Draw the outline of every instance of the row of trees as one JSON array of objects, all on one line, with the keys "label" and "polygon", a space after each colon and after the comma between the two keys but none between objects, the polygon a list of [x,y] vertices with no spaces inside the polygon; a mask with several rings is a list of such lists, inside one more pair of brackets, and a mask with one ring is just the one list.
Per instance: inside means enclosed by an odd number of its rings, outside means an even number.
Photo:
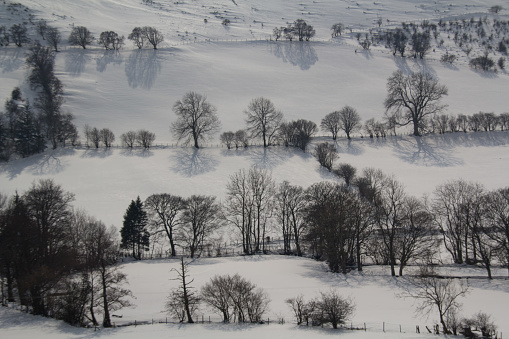
[{"label": "row of trees", "polygon": [[275,40],[278,41],[282,37],[292,42],[294,38],[300,41],[308,41],[314,36],[316,32],[312,25],[307,24],[305,20],[301,19],[296,19],[293,23],[289,24],[285,27],[277,27],[273,29],[273,35]]},{"label": "row of trees", "polygon": [[171,256],[176,256],[176,247],[179,246],[188,250],[192,259],[200,255],[206,242],[210,240],[219,226],[220,207],[215,198],[211,196],[193,195],[187,199],[169,194],[153,194],[142,203],[139,197],[131,202],[124,216],[123,226],[121,230],[121,247],[131,252],[133,257],[140,259],[144,250],[148,250],[151,236],[156,237],[160,234],[164,234],[169,244],[169,252]]},{"label": "row of trees", "polygon": [[96,314],[102,314],[103,326],[108,327],[112,326],[110,316],[111,312],[130,304],[128,298],[132,292],[122,287],[127,277],[117,269],[118,246],[115,228],[108,228],[100,221],[81,211],[73,209],[74,194],[65,191],[51,180],[40,180],[22,194],[9,197],[0,197],[0,276],[2,288],[2,303],[17,301],[33,313],[62,319],[74,325],[82,325],[86,323],[98,324]]}]

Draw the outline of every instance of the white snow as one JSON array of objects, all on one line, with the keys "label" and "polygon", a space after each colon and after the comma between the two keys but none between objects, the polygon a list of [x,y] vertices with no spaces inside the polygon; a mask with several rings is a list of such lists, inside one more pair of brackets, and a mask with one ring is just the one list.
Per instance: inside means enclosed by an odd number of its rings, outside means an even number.
[{"label": "white snow", "polygon": [[[448,114],[472,114],[481,111],[498,113],[507,112],[509,81],[507,72],[481,73],[470,70],[464,57],[453,67],[438,62],[442,51],[431,53],[424,61],[393,57],[386,49],[374,48],[369,52],[357,50],[356,41],[347,37],[331,41],[329,27],[340,20],[355,31],[370,29],[378,17],[384,18],[384,26],[394,27],[402,21],[433,20],[487,15],[488,8],[501,1],[481,0],[464,2],[436,1],[308,0],[292,1],[244,0],[182,1],[155,1],[153,6],[144,5],[140,0],[17,0],[34,11],[35,16],[60,29],[65,40],[73,24],[87,26],[97,38],[101,31],[112,30],[127,36],[135,26],[153,26],[164,32],[165,41],[156,52],[150,49],[136,50],[129,41],[121,52],[107,52],[96,46],[83,50],[63,45],[56,59],[56,74],[65,84],[65,109],[73,113],[81,134],[85,125],[113,130],[118,140],[122,132],[144,128],[155,133],[157,146],[150,150],[63,148],[30,157],[0,164],[0,193],[24,192],[37,179],[51,178],[76,195],[75,207],[84,209],[107,224],[120,227],[125,210],[132,199],[162,192],[185,196],[196,194],[214,195],[223,200],[228,176],[242,168],[259,167],[269,169],[277,183],[286,180],[305,187],[322,180],[337,180],[320,168],[310,153],[280,147],[227,150],[221,147],[216,136],[201,150],[177,147],[168,130],[175,117],[171,109],[174,102],[191,90],[204,94],[217,108],[223,131],[245,128],[244,112],[251,99],[260,96],[271,99],[287,120],[308,119],[318,124],[325,115],[346,105],[356,108],[364,119],[383,117],[386,80],[394,70],[432,72],[450,91],[445,100]],[[240,273],[267,290],[273,300],[269,314],[271,318],[284,317],[288,324],[267,326],[207,324],[193,325],[160,324],[97,331],[73,328],[52,320],[39,318],[0,308],[0,334],[1,338],[170,337],[251,338],[263,336],[281,338],[328,337],[336,332],[328,329],[298,328],[290,323],[291,315],[284,299],[302,293],[311,299],[320,289],[335,286],[355,300],[358,307],[353,321],[357,326],[366,322],[372,331],[358,332],[341,331],[341,335],[359,338],[418,338],[427,334],[414,334],[416,325],[433,324],[434,319],[415,318],[411,301],[395,297],[407,278],[391,278],[384,267],[368,267],[363,274],[351,273],[346,276],[327,273],[323,264],[307,259],[280,257],[233,258],[201,259],[191,265],[197,288],[215,274]],[[357,168],[375,167],[395,176],[412,195],[432,194],[435,187],[448,180],[461,178],[482,183],[488,190],[509,186],[509,134],[505,132],[460,133],[413,138],[401,129],[400,136],[373,140],[356,135],[353,141],[339,140],[340,162],[349,163]],[[120,311],[124,316],[121,321],[160,319],[166,318],[163,305],[172,282],[170,273],[175,261],[158,260],[124,264],[137,307]],[[509,291],[506,279],[469,279],[473,290],[464,301],[463,315],[469,316],[480,310],[492,314],[501,331],[509,333],[506,321]],[[29,94],[24,63],[26,48],[0,47],[0,102],[4,102],[16,85]],[[274,27],[282,26],[301,17],[315,27],[318,36],[310,43],[267,42]],[[0,23],[9,26],[21,19],[7,11],[5,3],[0,3]],[[484,277],[484,272],[455,267],[445,268],[456,275]],[[228,28],[221,25],[222,18],[229,18],[232,23]],[[385,334],[380,330],[384,320],[391,329]],[[321,134],[314,142],[331,139]],[[505,276],[506,270],[498,270],[494,275]],[[399,335],[400,323],[406,333]],[[506,10],[499,17],[507,19]]]}]

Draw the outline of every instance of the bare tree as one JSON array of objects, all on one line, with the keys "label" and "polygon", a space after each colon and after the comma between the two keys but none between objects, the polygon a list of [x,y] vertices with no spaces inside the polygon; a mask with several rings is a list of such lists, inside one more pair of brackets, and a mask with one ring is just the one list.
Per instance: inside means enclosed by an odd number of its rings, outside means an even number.
[{"label": "bare tree", "polygon": [[233,132],[229,131],[227,132],[225,132],[220,135],[220,139],[221,143],[225,145],[228,148],[226,149],[231,149],[232,145],[233,144],[235,139],[235,135]]},{"label": "bare tree", "polygon": [[241,234],[243,246],[243,250],[245,254],[253,254],[261,251],[265,252],[265,237],[267,230],[267,225],[274,208],[272,199],[275,194],[275,184],[269,172],[261,169],[254,168],[247,171],[241,170],[230,176],[230,180],[227,186],[227,196],[225,206],[223,213],[228,223],[233,225],[238,228]]},{"label": "bare tree", "polygon": [[333,170],[334,173],[340,177],[344,179],[346,185],[349,186],[354,181],[356,172],[356,168],[349,164],[340,164],[337,168]]},{"label": "bare tree", "polygon": [[441,112],[446,107],[440,103],[442,97],[448,94],[448,90],[444,85],[440,85],[437,79],[427,73],[416,73],[406,76],[400,71],[395,71],[387,81],[387,87],[388,93],[384,103],[387,112],[392,111],[394,117],[397,124],[401,126],[413,124],[413,134],[419,137],[427,116]]},{"label": "bare tree", "polygon": [[167,308],[174,313],[175,313],[181,322],[185,321],[187,318],[187,323],[194,323],[193,316],[199,306],[200,300],[196,293],[191,285],[194,281],[194,279],[188,280],[190,279],[189,272],[189,264],[184,262],[183,256],[181,259],[181,264],[179,269],[171,269],[177,273],[176,279],[179,283],[179,287],[171,292],[167,305]]},{"label": "bare tree", "polygon": [[181,100],[179,100],[173,105],[173,110],[177,116],[177,120],[170,126],[173,132],[179,141],[183,141],[185,145],[192,141],[195,148],[199,148],[199,142],[205,140],[208,136],[217,132],[220,126],[219,120],[216,114],[216,108],[207,101],[205,96],[194,92],[187,92]]},{"label": "bare tree", "polygon": [[350,300],[341,296],[337,290],[333,289],[327,292],[320,292],[320,297],[315,300],[316,313],[319,323],[330,323],[334,329],[337,329],[339,325],[344,324],[352,316],[355,309],[354,303]]},{"label": "bare tree", "polygon": [[129,131],[120,135],[122,136],[120,137],[122,145],[131,148],[133,148],[134,144],[135,144],[137,135],[135,131]]},{"label": "bare tree", "polygon": [[335,111],[326,115],[322,120],[320,125],[323,132],[330,132],[332,135],[333,141],[337,139],[338,132],[339,132],[341,128],[340,121],[340,116],[339,111]]},{"label": "bare tree", "polygon": [[77,46],[81,46],[85,50],[87,46],[92,44],[95,38],[94,37],[90,31],[86,27],[82,26],[74,26],[72,30],[68,39],[69,44],[72,45]]},{"label": "bare tree", "polygon": [[414,57],[415,59],[418,55],[421,60],[431,49],[430,38],[430,34],[427,32],[419,33],[421,32],[417,32],[413,34],[412,33],[411,41],[412,49],[414,53]]},{"label": "bare tree", "polygon": [[201,296],[204,302],[220,313],[223,317],[223,322],[230,322],[233,317],[239,322],[247,322],[256,323],[260,321],[268,306],[269,299],[266,293],[254,284],[237,274],[234,275],[218,276],[213,277],[210,282],[204,285],[201,292]]},{"label": "bare tree", "polygon": [[284,249],[284,253],[288,254],[292,253],[291,246],[292,237],[295,247],[295,252],[297,256],[302,256],[301,239],[306,227],[304,220],[304,209],[306,206],[306,202],[303,187],[290,185],[288,181],[285,181],[279,185],[276,197],[276,216],[282,229]]},{"label": "bare tree", "polygon": [[142,33],[146,41],[147,41],[152,45],[154,50],[156,50],[158,45],[165,40],[162,34],[156,28],[148,26],[146,26],[142,28]]},{"label": "bare tree", "polygon": [[100,34],[100,36],[98,42],[98,44],[102,45],[106,50],[118,50],[122,48],[124,44],[124,36],[119,36],[116,32],[112,31],[105,31]]},{"label": "bare tree", "polygon": [[235,132],[233,143],[234,142],[236,148],[240,147],[244,147],[244,148],[248,147],[248,143],[249,141],[247,132],[244,130],[239,130]]},{"label": "bare tree", "polygon": [[262,137],[264,147],[269,146],[278,129],[283,117],[283,114],[275,108],[274,104],[268,99],[259,96],[251,101],[246,111],[243,112],[247,115],[248,132],[249,131],[252,137]]},{"label": "bare tree", "polygon": [[[487,208],[487,215],[486,215],[488,226],[491,230],[491,232],[487,233],[495,242],[497,247],[501,252],[506,264],[509,263],[509,187],[507,187],[487,194],[485,207]],[[508,266],[507,265],[509,271],[509,264]]]},{"label": "bare tree", "polygon": [[164,232],[166,235],[170,244],[170,252],[171,256],[176,256],[175,236],[177,227],[182,223],[181,217],[185,207],[185,201],[180,197],[169,194],[154,194],[145,199],[144,206],[148,213],[147,213],[151,224],[155,232]]},{"label": "bare tree", "polygon": [[431,266],[426,266],[421,268],[420,276],[410,279],[411,285],[409,285],[406,291],[401,294],[402,297],[410,297],[414,299],[418,302],[417,311],[422,314],[427,315],[431,314],[435,309],[438,312],[439,320],[442,326],[442,329],[445,334],[451,334],[450,327],[447,322],[448,316],[451,312],[455,312],[462,306],[459,302],[460,297],[465,296],[469,291],[468,285],[461,282],[456,284],[455,279],[443,279],[438,277]]},{"label": "bare tree", "polygon": [[15,24],[11,26],[9,30],[10,34],[9,36],[11,41],[18,47],[22,47],[22,46],[30,41],[28,37],[27,29],[25,25],[23,24]]},{"label": "bare tree", "polygon": [[339,125],[342,130],[346,133],[348,139],[351,140],[351,133],[356,131],[360,129],[361,125],[361,119],[359,113],[353,108],[349,106],[344,106],[339,112]]},{"label": "bare tree", "polygon": [[104,128],[99,131],[100,137],[100,139],[104,144],[107,148],[111,147],[113,142],[115,141],[115,136],[113,132],[109,129],[108,128]]},{"label": "bare tree", "polygon": [[200,255],[206,241],[209,241],[208,237],[219,227],[218,222],[219,206],[215,201],[215,197],[211,196],[193,195],[187,199],[186,198],[184,210],[181,220],[182,220],[182,225],[179,229],[179,237],[189,250],[190,252],[190,257],[193,258],[197,255]]},{"label": "bare tree", "polygon": [[143,32],[143,28],[139,27],[135,27],[132,31],[128,36],[128,39],[132,41],[138,48],[139,49],[143,48],[146,39]]},{"label": "bare tree", "polygon": [[155,140],[156,137],[154,133],[148,131],[148,130],[141,129],[136,132],[136,141],[138,145],[145,148],[146,149],[150,148]]},{"label": "bare tree", "polygon": [[344,25],[341,23],[336,23],[331,26],[331,32],[332,38],[334,38],[340,35],[342,35],[342,33],[344,30]]},{"label": "bare tree", "polygon": [[315,148],[313,154],[320,164],[322,166],[332,172],[333,165],[335,160],[339,158],[336,147],[332,144],[326,143],[319,143]]},{"label": "bare tree", "polygon": [[52,27],[48,27],[48,28],[46,32],[46,38],[47,42],[51,45],[55,52],[58,52],[58,45],[60,44],[61,40],[61,35],[60,31],[56,28]]},{"label": "bare tree", "polygon": [[41,37],[44,41],[46,38],[46,33],[48,29],[48,27],[47,22],[44,20],[39,20],[36,24],[36,30],[37,32]]}]

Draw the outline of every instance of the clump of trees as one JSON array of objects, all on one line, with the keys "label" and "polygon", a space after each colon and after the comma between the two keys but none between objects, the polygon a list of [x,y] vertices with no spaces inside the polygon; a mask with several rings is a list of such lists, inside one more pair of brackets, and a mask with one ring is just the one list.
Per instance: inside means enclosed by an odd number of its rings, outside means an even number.
[{"label": "clump of trees", "polygon": [[137,131],[129,131],[121,135],[120,139],[123,146],[133,149],[132,148],[136,145],[142,147],[146,149],[150,148],[153,144],[156,138],[155,134],[145,129],[141,129]]},{"label": "clump of trees", "polygon": [[85,212],[73,209],[74,194],[68,192],[51,180],[40,180],[21,195],[17,194],[0,202],[0,275],[2,287],[2,299],[11,302],[17,301],[30,313],[55,317],[76,326],[99,325],[95,313],[100,312],[103,318],[102,323],[104,327],[111,327],[110,312],[130,305],[129,299],[131,292],[123,287],[127,277],[117,268],[118,247],[115,229],[106,227],[101,221],[89,216]]},{"label": "clump of trees", "polygon": [[320,292],[320,296],[316,298],[306,302],[301,294],[294,298],[287,299],[286,302],[291,307],[298,325],[305,323],[308,326],[310,322],[314,326],[320,326],[324,324],[330,324],[335,329],[344,324],[352,317],[355,309],[355,305],[352,300],[341,296],[337,290],[332,289],[332,290],[325,292]]},{"label": "clump of trees", "polygon": [[86,146],[89,147],[89,142],[96,148],[100,147],[101,143],[107,148],[112,146],[115,139],[115,135],[111,130],[107,128],[99,129],[95,127],[91,127],[85,124],[84,130],[84,134],[86,138]]},{"label": "clump of trees", "polygon": [[308,41],[314,36],[316,32],[313,27],[313,26],[308,24],[304,19],[298,19],[292,23],[287,25],[286,27],[274,28],[273,35],[276,41],[283,37],[291,42],[295,38],[301,41]]},{"label": "clump of trees", "polygon": [[266,293],[251,282],[237,274],[232,275],[216,275],[207,283],[202,288],[200,293],[202,301],[208,305],[213,310],[222,316],[223,322],[228,323],[232,321],[241,322],[259,323],[267,309],[270,300]]},{"label": "clump of trees", "polygon": [[153,49],[156,50],[159,44],[160,44],[164,41],[164,37],[160,31],[153,27],[149,26],[145,26],[143,27],[135,27],[132,31],[128,36],[129,41],[130,40],[140,49],[144,47],[146,43],[152,45]]}]

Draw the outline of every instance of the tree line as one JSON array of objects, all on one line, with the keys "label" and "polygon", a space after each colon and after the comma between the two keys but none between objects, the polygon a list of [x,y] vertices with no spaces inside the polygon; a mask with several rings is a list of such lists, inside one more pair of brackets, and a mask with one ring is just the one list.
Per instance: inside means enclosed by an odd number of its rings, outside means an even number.
[{"label": "tree line", "polygon": [[176,256],[176,247],[184,250],[192,257],[199,257],[207,248],[214,247],[217,252],[221,251],[216,235],[220,228],[232,229],[244,255],[269,252],[270,235],[278,234],[281,239],[281,253],[286,255],[309,256],[326,261],[330,270],[346,274],[355,267],[359,272],[365,262],[390,266],[391,276],[402,275],[407,264],[417,262],[428,264],[435,262],[439,247],[444,245],[455,263],[465,263],[484,267],[490,280],[492,266],[498,264],[507,266],[509,251],[507,244],[509,237],[509,188],[488,191],[479,184],[462,180],[454,180],[438,186],[432,199],[418,198],[407,194],[402,184],[393,177],[373,168],[366,168],[357,177],[356,169],[346,163],[331,170],[344,180],[337,182],[318,182],[306,188],[285,181],[277,185],[268,171],[256,168],[238,171],[230,176],[224,201],[220,203],[212,196],[192,196],[187,199],[169,194],[153,194],[143,202],[139,199],[131,202],[124,217],[122,232],[122,247],[132,252],[133,257],[140,258],[147,249],[152,235],[165,234],[169,255]]}]

